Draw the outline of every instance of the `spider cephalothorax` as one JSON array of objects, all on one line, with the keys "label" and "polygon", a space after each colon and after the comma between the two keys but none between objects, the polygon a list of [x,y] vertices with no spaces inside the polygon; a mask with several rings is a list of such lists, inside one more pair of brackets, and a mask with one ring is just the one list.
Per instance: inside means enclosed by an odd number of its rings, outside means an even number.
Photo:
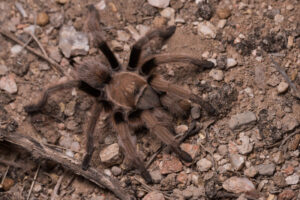
[{"label": "spider cephalothorax", "polygon": [[102,38],[99,22],[99,15],[94,6],[88,6],[89,12],[85,27],[95,45],[99,48],[109,61],[111,67],[106,66],[94,59],[88,59],[76,66],[76,79],[52,86],[45,90],[40,100],[35,104],[29,105],[25,107],[25,111],[29,113],[39,112],[46,103],[49,95],[54,92],[63,89],[77,87],[95,98],[94,106],[92,110],[92,115],[87,128],[87,151],[82,163],[82,168],[87,170],[93,151],[93,134],[97,121],[102,110],[110,111],[111,115],[111,119],[114,130],[118,133],[119,143],[125,154],[127,159],[136,167],[147,182],[152,182],[151,177],[137,152],[135,141],[131,135],[131,133],[138,131],[143,127],[147,129],[159,139],[166,144],[184,161],[190,162],[193,160],[188,153],[180,149],[179,143],[175,138],[173,134],[172,121],[172,116],[184,116],[190,105],[189,101],[201,105],[208,114],[215,114],[215,109],[207,102],[183,88],[173,84],[165,80],[160,76],[153,73],[153,69],[160,64],[171,62],[188,62],[203,69],[215,66],[210,62],[185,55],[163,54],[153,55],[140,60],[142,49],[151,39],[155,38],[168,39],[175,31],[175,26],[153,30],[137,41],[132,48],[127,68],[122,67],[106,43]]}]

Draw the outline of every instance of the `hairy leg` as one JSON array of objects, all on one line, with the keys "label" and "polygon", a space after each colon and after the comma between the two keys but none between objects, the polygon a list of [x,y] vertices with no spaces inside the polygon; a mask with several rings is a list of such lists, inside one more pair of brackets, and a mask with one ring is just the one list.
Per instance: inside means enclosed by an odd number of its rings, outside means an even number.
[{"label": "hairy leg", "polygon": [[147,183],[152,183],[152,179],[143,162],[137,152],[137,151],[135,143],[130,134],[130,131],[128,125],[124,119],[124,116],[122,112],[118,111],[114,113],[113,120],[113,126],[118,135],[120,145],[122,148],[127,159],[132,163],[135,168],[137,168]]},{"label": "hairy leg", "polygon": [[87,130],[87,140],[86,149],[86,153],[83,159],[82,164],[82,168],[83,170],[87,170],[89,166],[90,161],[93,153],[94,149],[93,137],[97,121],[99,117],[100,113],[102,109],[102,105],[97,102],[96,102],[93,107],[92,110],[92,115],[89,122]]},{"label": "hairy leg", "polygon": [[80,81],[76,80],[71,80],[73,81],[70,81],[55,85],[51,87],[50,87],[43,92],[42,96],[36,104],[33,104],[25,106],[24,109],[27,113],[32,113],[40,111],[41,109],[46,103],[49,96],[50,95],[55,92],[63,89],[67,89],[75,87],[77,87],[80,85]]},{"label": "hairy leg", "polygon": [[139,67],[140,69],[140,73],[144,75],[149,75],[154,68],[161,64],[169,63],[174,62],[185,62],[190,63],[197,66],[201,67],[203,69],[209,69],[214,67],[214,65],[212,62],[205,60],[198,59],[187,55],[181,54],[171,54],[165,53],[167,54],[162,54],[152,55],[148,57],[145,58],[141,63]]},{"label": "hairy leg", "polygon": [[95,44],[102,52],[105,55],[109,62],[113,70],[117,71],[120,69],[120,65],[117,59],[103,38],[101,31],[102,33],[102,31],[99,24],[100,18],[99,14],[95,7],[93,5],[89,5],[88,8],[88,15],[87,20],[85,24],[85,28],[87,32],[91,34],[92,38],[92,40]]},{"label": "hairy leg", "polygon": [[144,121],[147,127],[150,131],[151,133],[155,134],[158,138],[159,139],[171,148],[171,150],[175,152],[181,159],[187,162],[191,162],[192,160],[191,156],[187,153],[184,151],[180,149],[179,144],[175,139],[173,135],[167,127],[165,127],[160,121],[159,122],[155,116],[155,110],[145,110],[141,115],[142,120]]},{"label": "hairy leg", "polygon": [[151,40],[156,37],[163,38],[161,39],[165,40],[172,36],[174,33],[176,29],[176,26],[170,26],[170,27],[158,29],[153,30],[149,32],[143,37],[138,40],[133,46],[131,52],[127,69],[131,71],[136,69],[137,66],[139,61],[143,46],[145,45]]},{"label": "hairy leg", "polygon": [[165,92],[175,96],[182,99],[188,99],[193,102],[198,104],[210,115],[217,115],[217,112],[213,106],[208,102],[202,99],[201,97],[191,93],[192,92],[184,88],[171,83],[165,80],[161,77],[158,75],[154,75],[150,77],[149,77],[148,81],[152,88],[161,92]]}]

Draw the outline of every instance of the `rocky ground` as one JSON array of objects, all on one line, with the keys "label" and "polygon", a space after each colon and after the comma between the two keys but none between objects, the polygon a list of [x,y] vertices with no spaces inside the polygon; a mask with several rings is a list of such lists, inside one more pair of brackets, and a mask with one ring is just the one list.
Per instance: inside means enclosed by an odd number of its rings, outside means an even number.
[{"label": "rocky ground", "polygon": [[[106,174],[119,180],[122,186],[138,199],[240,199],[293,200],[300,199],[300,145],[300,106],[299,102],[300,68],[300,0],[257,1],[247,0],[222,1],[218,0],[133,0],[127,1],[109,0],[57,0],[45,1],[23,0],[18,1],[2,0],[0,4],[0,21],[2,30],[7,30],[34,49],[42,54],[41,47],[30,37],[35,36],[49,57],[59,63],[67,75],[71,73],[70,57],[75,61],[80,61],[86,56],[100,56],[105,63],[105,57],[88,42],[88,38],[82,31],[87,12],[86,4],[94,4],[100,13],[101,23],[106,39],[120,61],[127,63],[131,45],[150,29],[167,25],[176,25],[177,29],[173,37],[159,50],[154,50],[154,44],[145,49],[146,54],[153,52],[185,53],[195,57],[207,59],[215,63],[215,69],[201,72],[196,67],[185,64],[168,64],[161,66],[158,70],[166,79],[190,89],[195,93],[210,101],[219,111],[219,115],[215,117],[208,116],[200,106],[193,105],[188,119],[174,119],[174,125],[177,135],[184,134],[193,118],[201,128],[197,134],[185,140],[181,147],[193,157],[193,163],[183,163],[172,153],[164,151],[158,155],[148,169],[155,183],[147,186],[138,174],[126,164],[120,151],[115,134],[108,123],[110,117],[106,114],[102,114],[97,124],[95,140],[96,147],[91,165]],[[76,89],[60,92],[52,96],[42,114],[38,114],[30,118],[22,108],[38,98],[42,90],[54,83],[65,80],[67,76],[62,76],[47,62],[0,34],[0,128],[13,134],[17,132],[34,138],[42,143],[51,145],[59,149],[67,155],[80,161],[85,152],[86,137],[84,131],[91,112],[92,99]],[[0,149],[0,164],[1,186],[0,199],[27,199],[29,193],[31,199],[115,199],[113,194],[62,168],[57,163],[34,159],[31,154],[2,141]],[[137,135],[138,147],[146,163],[162,145],[154,136],[146,133]],[[55,186],[61,181],[59,193],[54,196]],[[31,182],[35,183],[30,193]],[[287,73],[286,79],[280,71]]]}]

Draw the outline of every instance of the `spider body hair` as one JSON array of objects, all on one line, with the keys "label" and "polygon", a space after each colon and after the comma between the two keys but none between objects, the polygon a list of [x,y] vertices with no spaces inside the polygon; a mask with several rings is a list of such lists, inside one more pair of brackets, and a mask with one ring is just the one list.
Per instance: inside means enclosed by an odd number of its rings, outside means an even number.
[{"label": "spider body hair", "polygon": [[183,160],[190,163],[192,160],[191,156],[180,148],[179,143],[175,138],[174,134],[174,129],[172,124],[173,116],[180,117],[187,116],[190,109],[190,102],[199,104],[208,114],[214,115],[218,113],[211,104],[200,97],[194,94],[189,90],[171,83],[165,80],[160,76],[153,73],[154,70],[158,65],[171,62],[187,62],[197,66],[201,69],[208,69],[213,67],[213,63],[186,55],[162,54],[154,55],[141,59],[142,48],[151,40],[155,38],[159,38],[165,41],[174,34],[176,27],[172,26],[151,31],[137,41],[133,46],[130,55],[127,67],[123,68],[103,38],[99,22],[99,13],[93,5],[88,6],[89,13],[84,27],[88,33],[93,44],[100,49],[107,59],[110,65],[109,67],[94,59],[88,59],[75,66],[76,72],[76,79],[54,85],[48,88],[43,92],[41,97],[37,102],[24,107],[25,111],[30,114],[38,112],[44,107],[50,95],[60,90],[76,87],[85,92],[94,98],[94,104],[91,110],[92,114],[88,124],[86,132],[87,136],[86,153],[83,158],[82,165],[82,169],[87,169],[93,154],[94,148],[93,136],[98,119],[102,111],[110,112],[112,127],[118,135],[119,144],[125,155],[126,159],[130,161],[148,183],[152,183],[152,179],[143,162],[136,148],[136,141],[131,133],[146,129],[164,143]]}]

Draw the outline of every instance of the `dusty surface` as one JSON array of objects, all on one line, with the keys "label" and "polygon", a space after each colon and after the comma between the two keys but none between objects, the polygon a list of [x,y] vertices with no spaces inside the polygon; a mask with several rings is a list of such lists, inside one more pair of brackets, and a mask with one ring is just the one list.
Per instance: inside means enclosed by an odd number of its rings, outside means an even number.
[{"label": "dusty surface", "polygon": [[[199,133],[185,140],[185,147],[195,160],[192,164],[181,163],[174,155],[170,157],[168,152],[160,153],[149,168],[155,183],[151,187],[160,193],[154,192],[153,199],[218,199],[217,194],[222,194],[223,199],[276,199],[285,200],[300,199],[300,145],[300,133],[294,135],[283,143],[284,139],[299,130],[300,120],[300,104],[290,87],[286,89],[282,75],[274,68],[270,59],[271,54],[299,90],[300,78],[300,4],[298,0],[262,1],[211,1],[206,5],[198,6],[194,1],[178,0],[171,0],[169,6],[174,13],[169,19],[162,17],[162,10],[149,5],[146,1],[131,0],[127,1],[105,1],[105,7],[101,9],[103,1],[90,1],[70,0],[61,5],[55,1],[40,1],[24,0],[20,2],[28,16],[24,18],[16,8],[15,1],[1,0],[0,5],[0,18],[1,28],[9,30],[25,42],[31,37],[23,32],[25,28],[34,24],[35,13],[45,12],[50,20],[38,18],[35,34],[47,53],[67,71],[73,69],[58,47],[60,29],[65,25],[73,25],[78,32],[82,30],[87,11],[85,5],[92,3],[98,6],[105,35],[109,45],[119,43],[115,52],[120,62],[127,63],[131,45],[136,41],[135,36],[129,30],[137,30],[138,36],[150,28],[165,24],[176,24],[177,28],[175,34],[163,47],[161,52],[184,53],[201,58],[210,59],[217,63],[215,70],[202,72],[187,64],[166,64],[159,69],[166,79],[186,87],[208,99],[221,113],[216,119],[201,112],[201,117],[197,119],[202,128]],[[15,43],[0,35],[0,124],[0,128],[13,132],[16,131],[35,138],[41,142],[56,145],[71,156],[81,160],[85,150],[86,137],[84,131],[91,112],[92,99],[76,89],[63,91],[51,96],[43,113],[30,118],[24,111],[23,106],[37,99],[43,89],[62,79],[45,61],[24,50],[17,55],[13,55]],[[34,187],[30,199],[50,199],[53,189],[61,175],[65,173],[60,192],[55,199],[115,199],[113,195],[66,171],[56,164],[44,161],[34,160],[32,156],[9,145],[1,142],[0,163],[0,176],[4,176],[7,166],[1,161],[10,161],[16,163],[10,165],[4,185],[6,191],[0,193],[0,199],[26,199],[38,165],[42,165]],[[96,147],[91,165],[115,177],[140,200],[150,191],[135,179],[140,177],[124,161],[121,152],[116,162],[104,165],[100,160],[99,151],[118,141],[116,135],[106,123],[109,119],[104,113],[97,124],[95,142]],[[145,161],[159,148],[160,142],[149,134],[138,134],[138,146]],[[207,38],[198,32],[198,26],[209,21],[213,26],[215,37]],[[174,120],[174,126],[178,132],[188,126],[191,118],[184,120]],[[90,46],[89,55],[98,55],[106,62],[100,52]],[[233,66],[228,65],[228,60],[232,59],[238,63]],[[38,45],[31,41],[30,46],[39,51]],[[81,60],[83,56],[75,56],[73,60]],[[222,21],[226,23],[224,27],[217,27]],[[152,51],[146,47],[146,54]],[[151,194],[144,199],[151,199]],[[43,13],[37,17],[45,17]]]}]

